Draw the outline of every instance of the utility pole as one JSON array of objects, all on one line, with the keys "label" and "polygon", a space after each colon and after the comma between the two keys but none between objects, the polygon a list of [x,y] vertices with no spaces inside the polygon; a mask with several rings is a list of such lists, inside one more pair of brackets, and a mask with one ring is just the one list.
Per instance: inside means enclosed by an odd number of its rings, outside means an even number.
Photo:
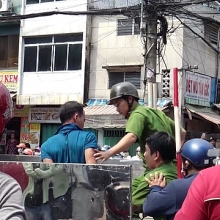
[{"label": "utility pole", "polygon": [[156,54],[157,46],[157,12],[155,8],[152,4],[150,4],[148,0],[146,0],[146,12],[145,10],[146,16],[145,14],[146,22],[146,40],[145,67],[145,80],[147,80],[148,95],[147,102],[149,107],[151,107],[156,108],[157,98],[157,94],[156,73],[156,62],[157,58]]}]

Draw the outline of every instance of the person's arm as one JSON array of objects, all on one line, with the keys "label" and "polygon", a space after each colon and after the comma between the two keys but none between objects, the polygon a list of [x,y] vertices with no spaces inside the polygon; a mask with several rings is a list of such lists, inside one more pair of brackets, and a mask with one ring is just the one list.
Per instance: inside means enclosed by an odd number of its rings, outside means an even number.
[{"label": "person's arm", "polygon": [[[192,220],[203,219],[206,217],[204,200],[204,196],[205,190],[204,185],[201,174],[199,173],[192,183],[187,194],[187,195],[181,208],[177,214],[176,214],[174,219],[177,220],[181,220],[185,219]],[[191,210],[193,211],[188,211]]]},{"label": "person's arm", "polygon": [[146,125],[146,117],[139,113],[135,112],[136,113],[132,113],[129,118],[126,125],[126,134],[117,144],[107,151],[103,152],[99,152],[95,154],[96,160],[97,160],[101,159],[102,161],[103,162],[109,159],[110,157],[115,155],[121,152],[129,149],[131,145],[137,142],[141,139],[142,134]]},{"label": "person's arm", "polygon": [[0,184],[1,188],[0,193],[0,219],[9,220],[27,220],[23,204],[23,198],[21,189],[19,185],[13,178],[6,174],[2,173],[0,173]]},{"label": "person's arm", "polygon": [[33,178],[40,179],[41,177],[34,171],[33,164],[31,163],[22,163],[25,171],[27,175]]},{"label": "person's arm", "polygon": [[48,151],[47,145],[46,142],[42,145],[41,150],[41,161],[43,161],[45,163],[53,163],[53,159],[51,157],[49,152]]},{"label": "person's arm", "polygon": [[136,135],[135,135],[132,133],[127,133],[116,145],[108,150],[110,154],[110,157],[115,155],[121,152],[125,151],[130,148],[131,145],[135,143],[137,139]]},{"label": "person's arm", "polygon": [[46,159],[41,160],[45,163],[53,163],[53,160],[51,159],[46,158]]},{"label": "person's arm", "polygon": [[94,156],[95,152],[93,148],[89,148],[85,150],[85,156],[86,164],[96,164],[97,163],[95,157]]},{"label": "person's arm", "polygon": [[143,211],[145,215],[154,217],[171,215],[175,214],[176,210],[176,194],[175,189],[172,182],[171,182],[164,188],[163,188],[159,186],[153,186],[150,188],[150,192],[147,196],[145,201],[143,205]]},{"label": "person's arm", "polygon": [[85,160],[86,164],[97,164],[96,159],[94,155],[95,155],[95,150],[97,147],[97,140],[95,135],[93,134],[95,133],[89,132],[86,137],[85,144],[85,152],[84,150],[85,156]]},{"label": "person's arm", "polygon": [[44,170],[44,168],[40,167],[42,168],[37,168],[34,170],[36,174],[37,173],[40,177],[41,178],[47,178],[60,173],[64,171],[63,166],[64,165],[58,164],[60,165],[56,164],[51,164],[46,166],[50,167],[49,168],[49,169]]},{"label": "person's arm", "polygon": [[108,150],[104,152],[101,152],[97,150],[95,150],[96,154],[95,152],[94,156],[96,159],[97,160],[102,160],[102,162],[106,161],[107,160],[111,157],[119,153],[128,149],[129,149],[130,146],[136,142],[137,138],[133,133],[127,133],[117,144]]}]

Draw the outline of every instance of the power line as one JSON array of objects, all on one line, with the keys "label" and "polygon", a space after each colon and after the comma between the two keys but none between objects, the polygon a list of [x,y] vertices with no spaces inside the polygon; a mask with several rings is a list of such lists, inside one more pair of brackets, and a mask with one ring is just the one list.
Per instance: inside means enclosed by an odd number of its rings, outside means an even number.
[{"label": "power line", "polygon": [[197,33],[191,28],[183,22],[182,21],[182,20],[178,18],[178,16],[175,17],[181,22],[181,24],[187,28],[198,37],[203,41],[213,50],[218,54],[220,53],[218,49],[217,49],[210,43],[204,38]]},{"label": "power line", "polygon": [[91,10],[87,11],[54,11],[35,13],[23,15],[2,16],[0,18],[0,22],[5,21],[19,20],[32,18],[48,16],[57,15],[97,15],[119,15],[129,13],[133,13],[131,12],[137,9],[137,7],[135,6],[130,6],[132,7],[127,7],[112,9]]}]

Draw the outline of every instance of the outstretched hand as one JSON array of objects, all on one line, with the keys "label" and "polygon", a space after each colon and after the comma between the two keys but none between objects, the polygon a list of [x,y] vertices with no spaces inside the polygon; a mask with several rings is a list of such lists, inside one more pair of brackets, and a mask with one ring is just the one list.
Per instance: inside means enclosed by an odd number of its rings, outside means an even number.
[{"label": "outstretched hand", "polygon": [[96,161],[101,160],[101,164],[102,163],[110,158],[111,156],[110,152],[108,150],[103,152],[104,151],[100,151],[96,149],[93,151],[97,152],[94,154],[94,156],[96,160]]},{"label": "outstretched hand", "polygon": [[163,174],[163,173],[158,174],[158,172],[155,172],[154,176],[153,174],[150,174],[150,180],[147,178],[145,178],[146,181],[149,185],[149,187],[153,186],[157,186],[164,187],[166,186],[166,180]]}]

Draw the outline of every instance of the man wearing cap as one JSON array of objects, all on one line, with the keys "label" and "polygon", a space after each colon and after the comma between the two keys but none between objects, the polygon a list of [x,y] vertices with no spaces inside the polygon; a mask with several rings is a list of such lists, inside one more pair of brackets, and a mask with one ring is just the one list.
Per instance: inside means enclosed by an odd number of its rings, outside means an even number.
[{"label": "man wearing cap", "polygon": [[[111,88],[109,104],[116,106],[116,110],[128,120],[126,124],[125,135],[117,144],[108,150],[104,152],[98,152],[95,154],[96,160],[102,160],[102,162],[107,160],[114,155],[128,149],[135,143],[139,143],[141,150],[141,157],[144,158],[145,146],[146,139],[154,133],[157,132],[165,132],[174,137],[175,135],[175,122],[165,115],[165,113],[157,109],[146,107],[138,103],[139,97],[137,89],[134,85],[128,82],[123,82],[116,84]],[[132,198],[135,192],[135,202],[133,198],[132,203],[134,206],[141,201],[142,192],[137,189],[141,188],[139,186],[145,179],[144,175],[142,175],[132,181]],[[183,128],[180,129],[181,135],[181,140],[182,144],[184,143],[186,132]],[[149,171],[149,168],[145,165],[146,169],[145,173]],[[142,161],[145,163],[145,160]]]},{"label": "man wearing cap", "polygon": [[19,155],[23,155],[23,151],[27,148],[26,147],[25,143],[22,142],[20,143],[16,146],[18,149],[18,151]]},{"label": "man wearing cap", "polygon": [[[0,219],[21,220],[27,220],[26,215],[23,204],[23,198],[21,188],[17,182],[10,176],[1,172],[0,173]],[[12,112],[13,104],[11,99],[10,94],[6,87],[0,82],[0,140],[6,124],[12,117]]]},{"label": "man wearing cap", "polygon": [[[159,131],[163,131],[168,133],[174,137],[175,135],[175,125],[174,121],[167,117],[162,111],[155,109],[143,106],[138,103],[139,97],[137,89],[134,85],[128,82],[122,82],[117,84],[116,84],[111,88],[109,104],[115,106],[117,111],[127,119],[126,128],[125,130],[126,134],[118,143],[107,151],[103,152],[98,152],[95,154],[96,160],[100,159],[104,162],[114,155],[128,149],[135,143],[139,143],[140,145],[142,155],[144,154],[145,148],[145,139],[155,132]],[[182,144],[184,143],[186,131],[181,127],[181,140]]]},{"label": "man wearing cap", "polygon": [[[183,176],[185,178],[180,178],[172,181],[168,184],[166,177],[163,177],[163,174],[155,173],[146,180],[150,188],[150,193],[146,197],[143,207],[143,209],[145,216],[150,216],[154,218],[158,218],[160,216],[164,216],[168,220],[173,220],[176,213],[180,209],[185,198],[187,194],[189,188],[196,176],[200,171],[209,167],[213,166],[213,159],[207,155],[208,151],[214,149],[212,145],[206,141],[198,138],[193,139],[189,140],[184,144],[179,152],[182,158]],[[181,219],[188,219],[183,217]],[[197,219],[196,217],[191,219]]]}]

